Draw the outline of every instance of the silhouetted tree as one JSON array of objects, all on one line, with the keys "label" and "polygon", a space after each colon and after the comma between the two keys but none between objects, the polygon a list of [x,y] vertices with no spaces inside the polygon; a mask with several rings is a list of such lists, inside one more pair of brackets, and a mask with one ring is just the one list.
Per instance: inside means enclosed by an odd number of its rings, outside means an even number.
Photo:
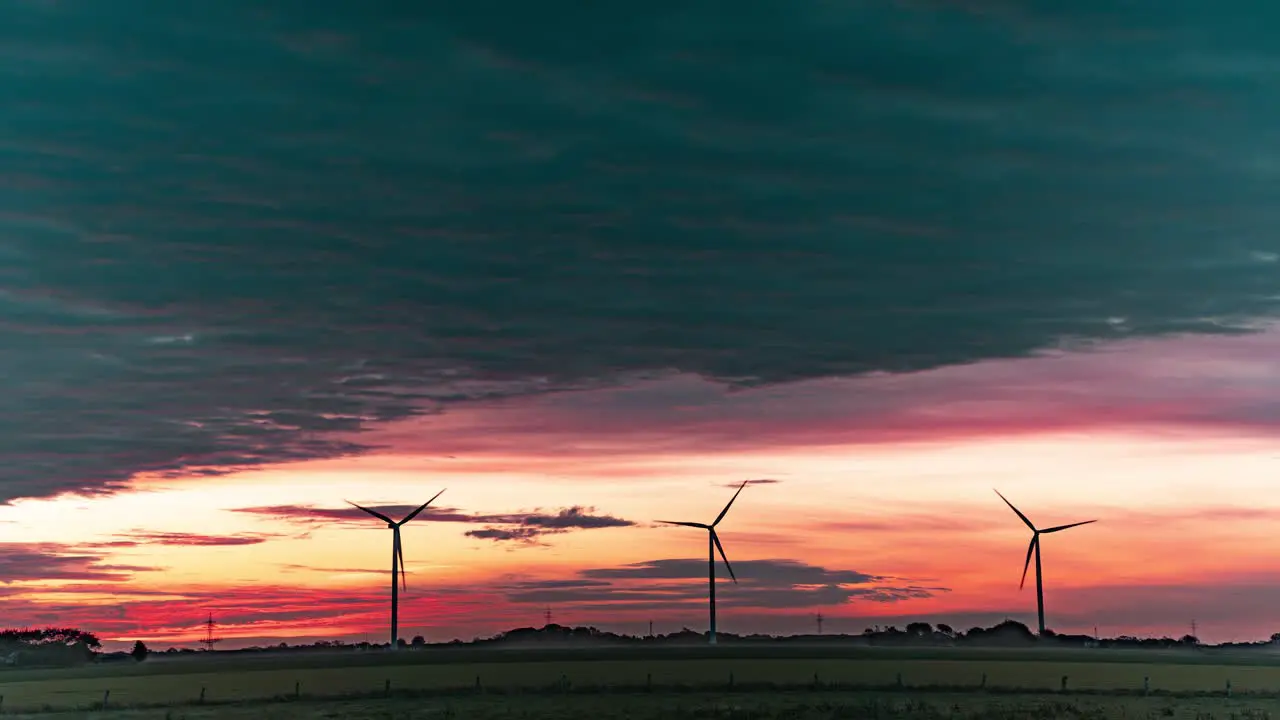
[{"label": "silhouetted tree", "polygon": [[[1188,634],[1181,637],[1179,641],[1182,645],[1191,646],[1196,646],[1200,644],[1199,639],[1193,635]],[[1277,640],[1278,635],[1272,635],[1273,642]]]},{"label": "silhouetted tree", "polygon": [[140,640],[135,642],[130,654],[136,661],[141,662],[146,659],[149,653],[149,650],[145,644]]},{"label": "silhouetted tree", "polygon": [[1014,621],[1006,620],[990,628],[973,628],[966,633],[965,641],[972,644],[1009,646],[1030,644],[1036,642],[1036,637],[1025,624]]},{"label": "silhouetted tree", "polygon": [[31,647],[44,647],[55,646],[74,647],[78,646],[90,650],[96,650],[101,648],[101,642],[94,634],[72,628],[45,628],[41,629],[7,629],[0,632],[0,645],[16,644]]},{"label": "silhouetted tree", "polygon": [[414,636],[411,642],[412,646],[417,647],[421,647],[425,645],[425,639],[422,635]]},{"label": "silhouetted tree", "polygon": [[955,632],[953,628],[947,624],[943,623],[939,623],[936,627],[938,632],[949,637],[955,636]]},{"label": "silhouetted tree", "polygon": [[95,651],[101,648],[101,642],[94,634],[71,628],[9,629],[0,631],[0,653],[9,654],[18,653],[19,663],[26,664],[61,666],[75,665],[91,660]]},{"label": "silhouetted tree", "polygon": [[931,624],[926,622],[911,622],[906,627],[906,633],[918,637],[926,637],[931,636],[933,632],[933,628]]}]

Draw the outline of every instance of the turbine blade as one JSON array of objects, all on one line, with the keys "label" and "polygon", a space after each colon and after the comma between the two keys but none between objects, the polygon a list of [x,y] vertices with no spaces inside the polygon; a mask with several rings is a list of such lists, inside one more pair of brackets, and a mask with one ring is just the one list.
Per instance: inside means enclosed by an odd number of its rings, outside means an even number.
[{"label": "turbine blade", "polygon": [[1036,531],[1034,524],[996,489],[996,494],[1000,496],[1003,501],[1009,506],[1028,527],[1034,531]]},{"label": "turbine blade", "polygon": [[1033,537],[1029,545],[1023,572],[1019,587],[1020,590],[1023,589],[1030,562],[1035,548],[1038,541],[1038,534],[1032,536]]},{"label": "turbine blade", "polygon": [[349,504],[369,514],[390,524],[396,524],[390,518],[383,514],[365,507],[361,506],[350,501],[345,501]]},{"label": "turbine blade", "polygon": [[724,551],[717,534],[715,532],[713,528],[710,531],[713,542],[720,554],[725,565],[729,572],[734,583],[737,584],[736,577]]},{"label": "turbine blade", "polygon": [[398,526],[394,533],[394,537],[395,549],[398,560],[398,564],[402,583],[402,589],[407,591],[407,580],[405,576],[405,566],[401,538]]},{"label": "turbine blade", "polygon": [[701,529],[710,529],[710,526],[701,523],[685,522],[658,520],[656,522],[664,524],[698,528]]},{"label": "turbine blade", "polygon": [[1098,520],[1090,520],[1050,528],[1040,531],[1041,534],[1056,532],[1071,528],[1096,522]]},{"label": "turbine blade", "polygon": [[444,492],[444,488],[442,490],[403,519],[398,523],[402,525],[409,522],[425,509]]},{"label": "turbine blade", "polygon": [[715,527],[723,519],[738,496],[749,482],[750,481],[744,481],[731,499],[714,521],[711,523],[711,527]]}]

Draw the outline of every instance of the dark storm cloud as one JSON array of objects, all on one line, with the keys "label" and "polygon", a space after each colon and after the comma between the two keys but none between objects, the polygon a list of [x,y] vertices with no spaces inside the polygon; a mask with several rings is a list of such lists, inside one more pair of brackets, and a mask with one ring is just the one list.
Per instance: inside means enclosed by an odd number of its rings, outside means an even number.
[{"label": "dark storm cloud", "polygon": [[[542,536],[580,530],[635,526],[634,522],[606,514],[597,514],[594,507],[573,506],[549,513],[539,510],[523,513],[491,514],[467,514],[455,508],[429,508],[421,513],[416,522],[426,521],[482,524],[488,527],[467,531],[465,535],[473,538],[497,541],[515,541],[532,543]],[[302,505],[285,505],[241,508],[232,511],[309,524],[333,522],[367,525],[374,519],[357,508],[320,508]],[[374,505],[369,508],[397,520],[410,514],[417,507],[404,505]]]},{"label": "dark storm cloud", "polygon": [[[858,600],[885,603],[933,596],[949,589],[897,584],[895,578],[871,575],[851,570],[831,570],[797,560],[740,560],[734,564],[739,584],[724,584],[718,592],[718,603],[724,606],[780,609],[837,605]],[[509,600],[518,603],[573,603],[579,610],[611,609],[669,603],[706,602],[707,561],[698,559],[661,559],[617,567],[582,570],[571,580],[528,580],[507,584],[504,589]]]},{"label": "dark storm cloud", "polygon": [[[591,477],[634,471],[616,463],[617,457],[789,448],[964,439],[1117,428],[1201,438],[1219,433],[1271,438],[1280,424],[1280,400],[1273,359],[1280,351],[1280,327],[1236,337],[1185,336],[1174,339],[1129,339],[1087,352],[1045,352],[1034,357],[994,360],[918,373],[822,379],[737,390],[685,373],[587,392],[549,394],[516,402],[488,405],[475,413],[454,411],[445,423],[429,418],[398,423],[377,433],[378,440],[406,451],[412,447],[454,453],[473,462],[477,455],[491,456],[476,468],[527,471],[541,462],[540,471]],[[637,475],[652,472],[638,465]]]},{"label": "dark storm cloud", "polygon": [[366,446],[335,434],[473,399],[579,387],[672,368],[740,384],[921,368],[1027,353],[1071,339],[1225,330],[1274,313],[1279,271],[1274,167],[1257,148],[1269,145],[1280,98],[1268,74],[1280,55],[1268,30],[1278,10],[1251,4],[1247,13],[1184,3],[1118,7],[1113,3],[789,3],[658,2],[637,6],[551,2],[388,3],[275,9],[242,0],[179,6],[121,0],[110,3],[6,3],[0,11],[3,177],[0,181],[0,359],[0,498],[110,489],[136,471],[200,472],[364,451]]}]

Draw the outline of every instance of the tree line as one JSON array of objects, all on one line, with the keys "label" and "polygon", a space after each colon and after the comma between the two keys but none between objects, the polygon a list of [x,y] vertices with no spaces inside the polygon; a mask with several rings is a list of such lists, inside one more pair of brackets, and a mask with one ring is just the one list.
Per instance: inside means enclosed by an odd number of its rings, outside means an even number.
[{"label": "tree line", "polygon": [[[1194,648],[1255,649],[1280,645],[1280,632],[1267,640],[1206,646],[1195,636],[1146,638],[1124,635],[1109,638],[1075,634],[1060,634],[1049,630],[1039,637],[1024,623],[1008,620],[989,627],[974,627],[962,632],[944,623],[911,622],[900,628],[893,626],[868,628],[860,634],[813,634],[788,636],[717,634],[718,642],[738,644],[804,644],[883,646],[1066,647],[1156,649]],[[50,627],[0,630],[0,664],[30,666],[68,666],[91,662],[145,660],[151,651],[142,641],[136,641],[130,652],[102,653],[102,643],[95,634],[75,628]],[[540,628],[530,627],[512,629],[489,637],[429,644],[421,635],[397,642],[405,650],[465,646],[530,646],[657,645],[692,646],[706,644],[706,633],[684,628],[678,632],[656,635],[629,635],[605,631],[592,627],[574,627],[550,624]],[[233,653],[368,650],[387,647],[376,643],[349,643],[338,640],[324,640],[309,644],[281,644],[227,651]],[[169,648],[164,655],[197,653],[190,649]]]},{"label": "tree line", "polygon": [[[72,666],[101,659],[102,642],[94,633],[74,628],[45,627],[47,628],[0,629],[0,662],[6,665],[37,666]],[[130,653],[115,653],[110,655],[130,658],[135,661],[143,661],[150,652],[144,642],[136,641]]]}]

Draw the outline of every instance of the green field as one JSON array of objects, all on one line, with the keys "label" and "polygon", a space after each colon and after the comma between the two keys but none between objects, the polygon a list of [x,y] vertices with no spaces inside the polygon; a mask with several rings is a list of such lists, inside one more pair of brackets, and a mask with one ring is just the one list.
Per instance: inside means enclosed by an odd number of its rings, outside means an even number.
[{"label": "green field", "polygon": [[[664,695],[609,695],[549,697],[481,696],[441,699],[308,700],[262,704],[78,712],[61,716],[107,720],[455,720],[609,720],[616,717],[631,720],[831,720],[838,719],[905,720],[1266,720],[1280,712],[1280,700],[1264,699],[1117,697],[1042,695],[1029,694],[998,696],[915,693],[837,693],[807,692],[786,694],[768,693]],[[45,720],[59,716],[42,714],[9,714],[5,717]]]},{"label": "green field", "polygon": [[[924,651],[832,648],[767,652],[744,648],[667,648],[636,652],[615,650],[458,652],[454,650],[283,656],[222,655],[153,659],[143,663],[56,670],[12,670],[0,672],[4,711],[86,709],[102,701],[109,690],[108,707],[175,706],[178,717],[238,717],[243,708],[222,703],[302,696],[283,705],[254,705],[253,717],[321,717],[303,708],[332,707],[345,695],[353,707],[380,707],[378,717],[402,717],[394,706],[443,708],[468,706],[466,717],[487,717],[505,707],[551,703],[557,707],[626,705],[659,710],[662,701],[697,704],[701,693],[718,692],[726,703],[753,707],[762,698],[788,698],[812,705],[813,698],[829,695],[852,707],[902,684],[892,695],[931,693],[947,699],[950,716],[975,703],[1012,702],[1013,692],[1050,693],[1053,700],[1109,706],[1135,702],[1175,702],[1164,694],[1203,694],[1217,697],[1177,698],[1176,703],[1276,703],[1247,695],[1280,694],[1280,666],[1268,656],[1247,659],[1207,654],[1106,651],[1008,651],[945,649]],[[207,706],[189,708],[203,693]],[[1142,697],[1145,681],[1155,697]],[[140,717],[165,717],[152,709]],[[379,699],[390,683],[392,697]],[[1228,680],[1234,697],[1225,697]],[[1065,675],[1067,693],[1060,692]]]}]

